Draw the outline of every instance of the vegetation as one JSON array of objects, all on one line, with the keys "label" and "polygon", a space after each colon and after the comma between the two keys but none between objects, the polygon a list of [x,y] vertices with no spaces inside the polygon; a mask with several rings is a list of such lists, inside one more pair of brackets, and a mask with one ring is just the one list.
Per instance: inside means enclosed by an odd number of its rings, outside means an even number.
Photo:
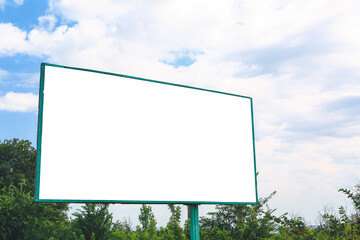
[{"label": "vegetation", "polygon": [[42,204],[34,203],[35,176],[36,154],[36,150],[32,147],[30,142],[16,139],[0,141],[0,239],[46,239],[53,235],[62,238],[62,228],[68,226],[68,218],[67,216],[68,204],[54,204],[46,203]]},{"label": "vegetation", "polygon": [[[171,215],[166,226],[158,228],[151,206],[143,205],[140,209],[139,218],[140,226],[133,228],[128,221],[119,222],[114,220],[108,209],[108,204],[85,204],[73,214],[72,218],[68,218],[68,204],[34,203],[36,152],[29,141],[14,139],[0,141],[0,239],[42,239],[95,240],[99,239],[122,240],[167,240],[173,239],[177,240],[190,239],[190,224],[187,220],[183,227],[181,223],[181,207],[174,205],[168,205]],[[288,217],[287,212],[280,216],[273,215],[275,210],[270,208],[268,203],[277,192],[273,192],[268,197],[260,199],[258,205],[216,205],[216,212],[209,212],[208,216],[200,218],[200,238],[205,240],[256,239],[268,239],[272,240],[289,239],[360,239],[360,182],[352,190],[342,189],[338,190],[351,200],[354,206],[354,212],[350,214],[346,213],[344,207],[340,207],[336,213],[326,210],[320,214],[318,226],[311,228],[305,225],[305,220],[301,217]]]}]

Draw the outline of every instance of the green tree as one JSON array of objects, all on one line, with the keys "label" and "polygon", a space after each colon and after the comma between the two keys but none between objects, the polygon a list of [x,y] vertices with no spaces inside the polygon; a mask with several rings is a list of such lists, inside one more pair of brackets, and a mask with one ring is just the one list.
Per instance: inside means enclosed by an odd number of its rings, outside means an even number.
[{"label": "green tree", "polygon": [[46,203],[39,204],[34,202],[34,198],[30,192],[25,192],[20,184],[20,188],[10,185],[9,187],[5,187],[1,190],[0,197],[0,239],[46,239],[52,237],[55,239],[60,239],[67,236],[66,229],[68,225],[67,215],[62,206],[57,204]]},{"label": "green tree", "polygon": [[138,226],[136,231],[137,235],[140,240],[150,240],[157,239],[157,235],[156,222],[154,215],[154,214],[151,207],[144,204],[143,204],[140,210],[139,220],[142,226],[143,227]]},{"label": "green tree", "polygon": [[185,221],[184,226],[184,231],[185,237],[186,239],[190,239],[191,238],[190,233],[191,229],[190,231],[190,218],[189,218]]},{"label": "green tree", "polygon": [[171,239],[180,240],[185,239],[185,235],[182,228],[180,224],[181,220],[181,208],[180,206],[176,206],[172,204],[168,204],[168,208],[170,209],[171,213],[171,214],[168,224],[167,222],[167,227],[173,234],[173,238]]},{"label": "green tree", "polygon": [[140,209],[140,213],[139,217],[138,217],[141,224],[143,230],[149,230],[151,221],[153,219],[155,219],[153,212],[151,207],[144,204],[143,204],[141,208]]},{"label": "green tree", "polygon": [[338,213],[337,215],[325,209],[324,213],[320,214],[319,220],[319,224],[318,228],[314,231],[319,238],[338,239],[360,239],[360,183],[357,183],[353,190],[346,189],[342,188],[338,191],[343,193],[351,200],[355,210],[355,212],[349,215],[343,206],[339,207]]},{"label": "green tree", "polygon": [[341,239],[345,240],[349,239],[354,240],[360,240],[359,222],[360,192],[360,184],[358,183],[353,190],[344,189],[340,189],[339,192],[343,192],[350,199],[351,199],[355,209],[355,213],[349,215],[343,206],[339,207],[338,212],[336,213],[330,209],[325,208],[323,213],[321,213],[318,219],[318,226],[312,229],[306,226],[304,219],[300,217],[287,218],[284,214],[280,219],[281,220],[278,228],[278,232],[271,237],[272,240],[293,239],[303,240],[308,239],[330,239],[337,240]]},{"label": "green tree", "polygon": [[343,189],[339,189],[339,192],[343,192],[349,199],[351,199],[353,205],[355,210],[355,212],[352,216],[356,222],[356,223],[360,224],[360,183],[357,183],[352,191],[351,190],[342,188]]},{"label": "green tree", "polygon": [[132,225],[130,219],[124,219],[124,221],[116,224],[116,228],[111,234],[110,240],[137,240],[139,239],[136,232],[132,231]]},{"label": "green tree", "polygon": [[42,203],[34,203],[35,180],[36,150],[32,147],[30,142],[26,140],[13,139],[9,140],[0,141],[0,233],[1,239],[63,239],[67,237],[66,230],[69,226],[67,216],[68,204]]},{"label": "green tree", "polygon": [[36,152],[35,148],[31,146],[31,142],[27,140],[12,139],[8,140],[0,141],[0,189],[12,185],[18,188],[22,184],[25,179],[27,183],[25,187],[24,184],[22,187],[25,192],[34,192],[35,181],[36,163]]},{"label": "green tree", "polygon": [[288,218],[286,212],[281,218],[280,224],[278,228],[278,233],[273,235],[272,235],[270,239],[274,240],[287,239],[301,240],[316,239],[314,233],[311,229],[306,226],[304,218],[298,216],[298,217],[293,216],[295,217]]},{"label": "green tree", "polygon": [[281,220],[273,215],[274,210],[270,209],[266,203],[274,196],[276,192],[272,192],[267,198],[259,199],[259,205],[217,205],[216,207],[217,211],[208,213],[209,217],[202,217],[200,220],[200,234],[202,239],[265,239],[270,237],[280,221]]},{"label": "green tree", "polygon": [[88,203],[83,206],[79,210],[72,215],[76,217],[72,220],[72,227],[77,236],[83,235],[86,240],[96,239],[97,240],[104,240],[109,239],[112,234],[118,227],[120,223],[113,223],[113,219],[112,215],[108,210],[109,205],[107,204],[92,203]]},{"label": "green tree", "polygon": [[180,206],[176,206],[173,204],[168,204],[168,208],[170,209],[171,213],[171,215],[167,224],[166,228],[161,227],[159,233],[159,238],[162,240],[170,240],[174,239],[177,240],[181,240],[186,239],[185,234],[181,226],[180,227],[181,217],[181,208]]}]

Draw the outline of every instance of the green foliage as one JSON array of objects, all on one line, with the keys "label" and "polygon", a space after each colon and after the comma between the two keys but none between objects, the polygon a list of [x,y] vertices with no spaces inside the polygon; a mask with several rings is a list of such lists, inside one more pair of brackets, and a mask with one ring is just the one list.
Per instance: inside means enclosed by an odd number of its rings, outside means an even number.
[{"label": "green foliage", "polygon": [[12,185],[2,188],[0,196],[0,239],[47,239],[51,237],[54,239],[61,239],[61,237],[66,237],[66,228],[68,224],[67,220],[67,216],[64,210],[63,206],[54,204],[41,204],[35,203],[32,194],[23,190],[23,185],[21,184],[19,188]]},{"label": "green foliage", "polygon": [[[35,181],[36,163],[36,150],[31,146],[31,142],[27,140],[12,139],[10,140],[4,140],[3,143],[0,139],[0,190],[11,185],[18,188],[22,185],[23,191],[28,192],[34,192]],[[27,183],[26,185],[22,184],[25,179]]]},{"label": "green foliage", "polygon": [[138,240],[139,238],[137,233],[132,230],[132,228],[130,220],[126,220],[126,219],[122,222],[118,222],[115,229],[114,229],[112,233],[111,232],[110,240]]},{"label": "green foliage", "polygon": [[139,220],[142,226],[143,227],[137,226],[136,232],[138,239],[145,240],[158,239],[157,235],[156,222],[153,212],[151,207],[144,204],[143,204],[140,210]]},{"label": "green foliage", "polygon": [[72,215],[76,217],[72,222],[72,226],[77,237],[83,235],[86,240],[96,239],[97,240],[102,240],[109,239],[112,233],[118,225],[118,223],[113,223],[113,219],[112,215],[108,210],[108,204],[101,204],[87,203],[77,212]]},{"label": "green foliage", "polygon": [[184,231],[185,237],[186,239],[190,239],[190,219],[187,219],[185,222],[184,227]]},{"label": "green foliage", "polygon": [[339,192],[343,192],[348,198],[352,200],[353,205],[355,209],[355,213],[354,216],[356,219],[357,223],[359,223],[360,225],[360,183],[357,183],[355,186],[353,191],[346,189],[339,189]]},{"label": "green foliage", "polygon": [[344,188],[339,189],[339,192],[342,192],[346,194],[348,198],[350,198],[353,202],[356,209],[360,209],[360,192],[359,194],[360,188],[360,184],[357,184],[356,186],[356,190],[353,192],[347,189],[342,189]]},{"label": "green foliage", "polygon": [[176,206],[172,204],[168,204],[168,207],[171,212],[171,215],[167,224],[166,228],[161,227],[158,234],[160,240],[170,240],[174,239],[177,240],[181,240],[186,239],[184,231],[180,225],[181,217],[181,208],[180,206]]},{"label": "green foliage", "polygon": [[360,185],[356,184],[355,190],[351,191],[347,189],[340,189],[339,192],[345,193],[349,199],[351,199],[355,208],[355,213],[350,215],[347,214],[345,209],[342,205],[338,210],[338,214],[335,214],[325,209],[323,213],[319,215],[319,225],[313,229],[309,229],[305,224],[304,219],[300,217],[288,219],[285,215],[283,215],[278,229],[278,233],[274,234],[270,239],[300,239],[298,240],[307,239],[331,239],[335,240],[342,239],[349,239],[353,240],[360,239],[359,214],[359,193]]},{"label": "green foliage", "polygon": [[154,215],[150,206],[146,206],[144,203],[140,209],[140,213],[139,217],[138,217],[141,224],[143,230],[149,230],[150,226],[151,220],[155,219]]},{"label": "green foliage", "polygon": [[30,142],[26,140],[13,139],[9,140],[0,141],[0,233],[1,239],[63,239],[67,237],[68,222],[67,217],[68,204],[34,203],[35,181],[36,151],[32,146]]},{"label": "green foliage", "polygon": [[[347,221],[348,226],[351,225],[352,231],[356,231],[357,235],[360,235],[360,183],[357,183],[354,188],[353,191],[351,191],[347,189],[340,189],[339,191],[344,193],[348,198],[352,200],[352,203],[355,209],[355,213],[350,216],[346,218],[346,223]],[[344,213],[340,212],[340,215],[345,219],[345,211],[343,211]]]},{"label": "green foliage", "polygon": [[137,240],[139,239],[136,233],[135,233],[131,231],[129,232],[124,230],[116,229],[111,233],[109,240]]},{"label": "green foliage", "polygon": [[171,238],[172,239],[176,240],[180,240],[185,239],[185,235],[181,226],[180,227],[181,215],[181,208],[180,206],[176,206],[172,204],[168,204],[168,208],[170,209],[171,213],[171,215],[168,223],[167,224],[168,234],[172,233],[173,234]]},{"label": "green foliage", "polygon": [[307,227],[306,226],[304,219],[301,217],[297,217],[287,218],[286,213],[279,218],[280,220],[280,224],[278,228],[278,233],[273,235],[272,235],[270,239],[293,239],[297,240],[308,239],[314,239],[312,230]]},{"label": "green foliage", "polygon": [[270,237],[272,233],[276,228],[276,223],[281,221],[272,214],[275,210],[269,209],[267,203],[276,192],[274,192],[266,198],[260,199],[258,205],[217,205],[216,207],[217,211],[209,213],[210,217],[202,217],[200,221],[200,234],[202,239],[219,239],[220,237],[223,239],[262,239]]},{"label": "green foliage", "polygon": [[354,216],[350,215],[351,216],[347,215],[345,209],[341,206],[338,212],[338,216],[330,213],[326,211],[320,215],[320,223],[317,229],[313,230],[318,236],[325,236],[329,239],[360,239],[359,224]]}]

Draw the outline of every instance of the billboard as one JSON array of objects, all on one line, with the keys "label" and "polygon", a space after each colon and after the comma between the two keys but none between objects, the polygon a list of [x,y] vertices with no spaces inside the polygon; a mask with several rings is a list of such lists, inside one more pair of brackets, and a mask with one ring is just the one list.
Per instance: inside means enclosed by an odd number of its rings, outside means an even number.
[{"label": "billboard", "polygon": [[252,102],[251,98],[232,94],[111,73],[42,63],[41,68],[39,103],[38,138],[37,147],[38,151],[35,201],[40,202],[85,202],[142,203],[225,204],[254,204],[258,202],[257,193]]}]

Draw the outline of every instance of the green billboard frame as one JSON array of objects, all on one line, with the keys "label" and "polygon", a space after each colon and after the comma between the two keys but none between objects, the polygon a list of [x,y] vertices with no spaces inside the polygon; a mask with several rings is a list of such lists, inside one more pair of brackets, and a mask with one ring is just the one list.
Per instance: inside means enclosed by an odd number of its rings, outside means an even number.
[{"label": "green billboard frame", "polygon": [[[38,119],[37,144],[37,154],[36,177],[35,202],[54,202],[77,203],[111,203],[134,204],[183,204],[187,205],[210,204],[246,205],[254,205],[258,204],[257,176],[256,167],[255,142],[254,125],[253,102],[252,98],[245,96],[229,93],[184,85],[159,81],[155,80],[108,72],[74,67],[45,63],[41,63],[40,79],[39,96]],[[252,131],[253,158],[254,162],[255,189],[256,201],[252,202],[228,202],[206,201],[165,201],[127,200],[110,200],[66,199],[39,199],[40,187],[41,155],[42,147],[43,121],[44,107],[44,103],[45,73],[45,68],[46,66],[89,72],[108,75],[141,81],[151,82],[153,83],[169,85],[176,87],[187,88],[196,90],[209,92],[233,96],[242,98],[246,98],[250,100]],[[189,186],[189,188],[197,187],[195,182],[193,186]]]}]

